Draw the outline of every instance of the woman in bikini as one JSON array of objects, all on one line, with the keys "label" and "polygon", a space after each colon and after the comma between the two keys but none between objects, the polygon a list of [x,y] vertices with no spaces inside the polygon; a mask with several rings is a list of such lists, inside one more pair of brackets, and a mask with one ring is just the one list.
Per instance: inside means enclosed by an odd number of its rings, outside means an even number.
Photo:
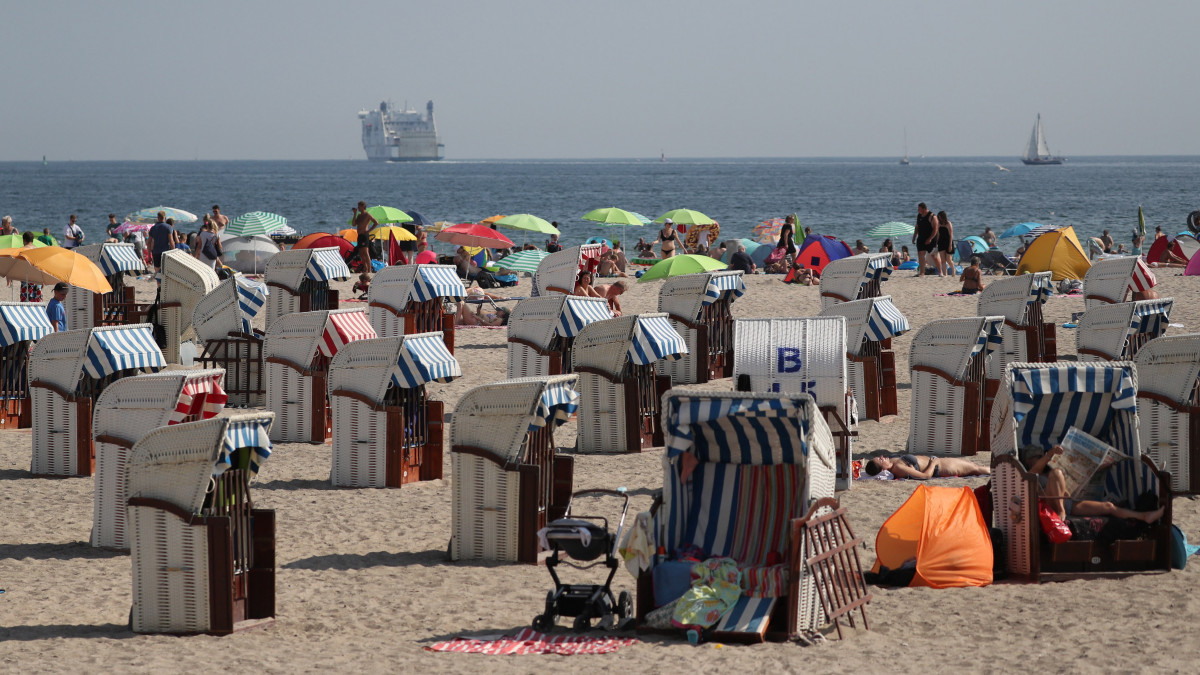
[{"label": "woman in bikini", "polygon": [[664,222],[664,226],[660,231],[657,240],[650,245],[661,243],[662,259],[674,257],[676,248],[678,244],[678,234],[672,220],[668,218]]},{"label": "woman in bikini", "polygon": [[968,460],[958,458],[921,456],[910,454],[904,454],[897,457],[882,456],[870,459],[866,464],[866,471],[869,476],[874,476],[887,469],[895,478],[910,478],[920,480],[944,477],[965,477],[991,474],[990,468],[978,465]]}]

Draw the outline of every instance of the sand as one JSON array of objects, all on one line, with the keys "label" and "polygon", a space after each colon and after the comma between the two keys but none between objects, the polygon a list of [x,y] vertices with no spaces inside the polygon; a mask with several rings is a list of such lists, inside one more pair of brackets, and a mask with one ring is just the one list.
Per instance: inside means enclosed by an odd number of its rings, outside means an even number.
[{"label": "sand", "polygon": [[[334,489],[329,485],[330,445],[278,444],[252,490],[257,506],[277,511],[277,620],[271,628],[218,638],[135,635],[125,628],[132,596],[129,556],[89,547],[93,479],[40,479],[29,476],[31,433],[0,431],[0,637],[0,669],[30,671],[184,671],[246,669],[274,672],[330,669],[452,671],[476,670],[683,671],[1010,671],[1033,668],[1071,672],[1193,671],[1200,654],[1200,641],[1189,635],[1200,620],[1200,598],[1192,589],[1200,575],[1200,561],[1181,571],[1120,579],[946,590],[873,588],[868,614],[872,630],[817,645],[699,646],[653,637],[611,655],[499,657],[426,652],[424,645],[459,635],[504,633],[525,626],[539,612],[551,580],[542,566],[447,562],[451,488],[448,480],[410,485],[398,490]],[[576,459],[575,488],[627,486],[634,495],[634,510],[645,509],[662,482],[661,449],[634,456],[581,456]],[[430,388],[451,409],[466,390],[505,377],[505,332],[501,330],[469,329],[458,332],[456,354],[466,375],[455,382]],[[975,298],[934,296],[954,289],[957,283],[900,272],[883,286],[916,328],[935,318],[974,315]],[[883,521],[910,495],[917,483],[862,481],[840,496],[856,533],[867,541],[860,552],[865,567],[874,562],[874,537]],[[777,277],[750,276],[746,295],[733,305],[736,317],[811,316],[820,308],[816,287],[783,286]],[[901,416],[863,423],[855,455],[903,449],[908,431],[909,380],[907,358],[913,332],[896,339]],[[623,299],[627,312],[655,311],[658,283],[637,284]],[[1175,522],[1200,540],[1200,512],[1194,499],[1176,498]],[[1163,297],[1196,298],[1196,281],[1164,272],[1159,275]],[[1045,314],[1060,325],[1083,306],[1080,298],[1053,298]],[[1194,330],[1200,327],[1200,310],[1194,302],[1176,302],[1172,320]],[[1074,354],[1074,332],[1059,328],[1059,354]],[[560,446],[574,445],[573,421],[555,434]],[[615,580],[615,588],[633,590],[633,580],[623,569]],[[983,479],[937,480],[940,486],[980,485]],[[528,295],[526,279],[511,294]],[[729,379],[705,386],[728,390]]]}]

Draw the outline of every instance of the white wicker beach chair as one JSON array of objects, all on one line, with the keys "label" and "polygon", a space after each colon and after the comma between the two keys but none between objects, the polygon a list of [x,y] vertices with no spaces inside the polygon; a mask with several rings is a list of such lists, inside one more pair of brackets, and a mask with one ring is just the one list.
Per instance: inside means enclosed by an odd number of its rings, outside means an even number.
[{"label": "white wicker beach chair", "polygon": [[207,369],[203,370],[179,370],[127,377],[108,386],[96,401],[92,429],[95,446],[96,464],[93,525],[91,537],[91,546],[121,549],[129,549],[127,528],[125,484],[129,457],[136,442],[148,433],[162,427],[214,417],[224,408],[227,398],[222,387],[226,375],[223,370]]},{"label": "white wicker beach chair", "polygon": [[565,422],[576,409],[575,374],[546,377],[505,380],[472,389],[461,398],[451,419],[452,517],[451,560],[487,560],[536,563],[539,546],[536,531],[563,514],[572,492],[573,457],[559,456],[553,440],[553,429]]},{"label": "white wicker beach chair", "polygon": [[370,320],[378,335],[388,337],[431,332],[441,332],[447,348],[453,353],[455,327],[454,320],[457,304],[453,302],[464,297],[465,289],[454,265],[423,264],[386,267],[373,277],[368,294]]},{"label": "white wicker beach chair", "polygon": [[230,406],[255,407],[264,405],[265,396],[262,349],[265,333],[253,327],[253,319],[263,311],[268,295],[266,285],[238,276],[223,281],[197,304],[193,316],[193,324],[202,348],[198,362],[201,367],[223,369],[228,373],[225,386]]},{"label": "white wicker beach chair", "polygon": [[811,395],[816,402],[832,435],[836,439],[837,489],[849,489],[852,484],[852,442],[857,433],[857,405],[847,377],[847,319],[837,315],[824,317],[776,319],[739,319],[734,322],[735,352],[733,375],[737,389],[744,392],[763,392]]},{"label": "white wicker beach chair", "polygon": [[891,253],[864,253],[832,261],[826,265],[822,272],[819,286],[823,310],[838,303],[881,296],[881,283],[887,280],[894,268]]},{"label": "white wicker beach chair", "polygon": [[984,421],[990,413],[986,405],[985,389],[988,358],[1001,342],[1002,315],[936,320],[927,323],[914,336],[909,357],[912,387],[911,419],[908,451],[915,454],[948,455],[973,455],[988,444],[982,435],[986,427]]},{"label": "white wicker beach chair", "polygon": [[809,570],[804,542],[793,541],[799,520],[818,499],[834,496],[834,441],[814,400],[806,394],[745,393],[676,390],[666,393],[663,402],[663,425],[666,436],[662,501],[654,516],[655,555],[651,567],[638,580],[638,619],[656,607],[653,579],[689,571],[691,563],[674,560],[680,550],[698,548],[706,555],[730,557],[739,563],[743,594],[737,605],[714,628],[713,640],[751,642],[788,637],[820,627],[827,621],[818,599],[817,579]]},{"label": "white wicker beach chair", "polygon": [[980,316],[1003,316],[1002,343],[989,362],[988,378],[999,384],[1009,363],[1052,362],[1057,360],[1055,324],[1043,320],[1043,305],[1053,291],[1052,272],[1041,272],[997,279],[989,283],[979,297],[978,312]]},{"label": "white wicker beach chair", "polygon": [[1136,360],[1139,383],[1137,408],[1144,432],[1141,436],[1145,453],[1162,469],[1170,473],[1172,490],[1177,493],[1194,494],[1200,492],[1200,333],[1159,337],[1149,342],[1137,353]]},{"label": "white wicker beach chair", "polygon": [[671,377],[673,385],[700,383],[729,376],[732,371],[733,355],[733,322],[730,305],[746,291],[741,271],[719,271],[671,277],[664,281],[659,293],[658,311],[667,313],[674,327],[685,339],[689,354],[681,359],[660,363],[660,373]]},{"label": "white wicker beach chair", "polygon": [[662,396],[671,385],[670,377],[656,374],[656,365],[659,361],[677,359],[687,353],[686,343],[663,313],[626,316],[591,323],[580,330],[572,345],[572,371],[579,377],[575,387],[580,394],[576,451],[583,453],[610,453],[637,452],[662,445],[663,440],[659,407]]},{"label": "white wicker beach chair", "polygon": [[151,431],[136,443],[129,459],[126,486],[132,566],[132,630],[141,633],[203,633],[224,634],[265,624],[275,615],[275,512],[253,507],[248,484],[272,450],[268,431],[272,421],[271,413],[254,413],[175,425]]},{"label": "white wicker beach chair", "polygon": [[1148,290],[1157,284],[1156,277],[1140,256],[1121,256],[1094,261],[1085,276],[1083,282],[1084,302],[1087,310],[1106,304],[1122,303],[1128,300],[1132,292]]},{"label": "white wicker beach chair", "polygon": [[194,335],[192,320],[195,307],[200,300],[217,286],[219,279],[214,270],[182,250],[171,250],[163,254],[161,266],[161,285],[159,291],[159,320],[165,331],[164,357],[168,363],[177,364],[181,362],[179,349],[182,341],[191,339]]},{"label": "white wicker beach chair", "polygon": [[330,361],[343,346],[356,340],[377,338],[363,309],[344,309],[292,313],[280,317],[268,329],[263,347],[264,366],[267,384],[266,408],[276,414],[276,421],[272,428],[272,440],[278,442],[323,443],[330,435],[331,418],[328,401],[327,380]]},{"label": "white wicker beach chair", "polygon": [[1113,304],[1100,304],[1087,310],[1078,322],[1076,334],[1076,347],[1079,361],[1116,360],[1132,360],[1143,345],[1166,332],[1174,299],[1165,298]]},{"label": "white wicker beach chair", "polygon": [[541,260],[533,278],[532,295],[537,296],[549,295],[555,293],[568,295],[573,293],[580,270],[586,269],[593,272],[598,268],[600,255],[604,244],[595,243],[569,248],[549,255]]},{"label": "white wicker beach chair", "polygon": [[[1008,571],[1014,576],[1040,581],[1086,574],[1169,569],[1171,493],[1169,476],[1157,470],[1149,457],[1143,455],[1137,402],[1138,374],[1133,363],[1115,361],[1099,363],[1010,364],[992,411],[992,478],[993,526],[1003,531]],[[1038,476],[1028,472],[1018,459],[1017,449],[1034,446],[1045,450],[1060,442],[1071,427],[1077,427],[1132,457],[1118,462],[1094,479],[1098,497],[1133,509],[1143,493],[1157,494],[1158,505],[1167,508],[1163,519],[1154,525],[1148,538],[1107,543],[1075,539],[1056,545],[1042,537],[1038,514]]]},{"label": "white wicker beach chair", "polygon": [[508,321],[507,355],[508,359],[507,374],[509,378],[555,375],[571,372],[573,343],[580,330],[589,324],[611,318],[612,314],[605,299],[601,298],[555,294],[521,300],[512,311]]},{"label": "white wicker beach chair", "polygon": [[133,244],[119,243],[103,243],[76,247],[73,251],[86,257],[98,266],[112,287],[112,292],[101,294],[95,293],[74,285],[70,286],[64,304],[68,326],[73,329],[144,322],[147,308],[136,304],[134,287],[125,283],[125,273],[140,274],[146,272],[146,266]]},{"label": "white wicker beach chair", "polygon": [[30,357],[29,375],[31,392],[33,437],[31,470],[33,474],[61,476],[92,475],[96,466],[92,431],[94,402],[110,384],[122,378],[144,372],[155,372],[166,366],[162,352],[154,341],[150,323],[76,330],[48,334],[38,341]]},{"label": "white wicker beach chair", "polygon": [[462,375],[458,362],[446,347],[441,334],[434,332],[394,337],[361,340],[345,345],[329,364],[329,383],[333,430],[332,484],[341,487],[399,487],[410,482],[442,479],[444,404],[429,397],[425,385],[430,382],[448,382]]},{"label": "white wicker beach chair", "polygon": [[337,247],[310,249],[294,249],[275,253],[267,262],[264,279],[271,291],[267,299],[266,326],[268,330],[278,318],[287,314],[338,308],[339,301],[338,292],[329,288],[329,280],[334,279],[348,279],[352,275]]},{"label": "white wicker beach chair", "polygon": [[0,430],[31,427],[31,402],[28,371],[30,353],[35,343],[43,337],[54,332],[43,305],[35,303],[0,302]]},{"label": "white wicker beach chair", "polygon": [[891,339],[910,330],[909,322],[893,303],[890,295],[838,303],[823,310],[818,316],[844,316],[846,320],[847,366],[850,386],[861,418],[877,420],[884,416],[898,414],[895,354],[891,347]]}]

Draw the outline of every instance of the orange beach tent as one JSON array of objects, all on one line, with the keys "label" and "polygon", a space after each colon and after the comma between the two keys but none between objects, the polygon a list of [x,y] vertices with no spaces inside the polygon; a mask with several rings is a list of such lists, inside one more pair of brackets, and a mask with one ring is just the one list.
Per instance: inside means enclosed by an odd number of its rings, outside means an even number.
[{"label": "orange beach tent", "polygon": [[1079,241],[1072,227],[1068,226],[1055,231],[1047,232],[1039,236],[1029,245],[1018,266],[1017,274],[1051,271],[1053,282],[1065,279],[1082,280],[1091,265],[1084,248]]},{"label": "orange beach tent", "polygon": [[898,569],[907,561],[915,559],[917,570],[909,586],[941,588],[989,585],[993,579],[993,551],[989,532],[971,488],[930,487],[920,484],[909,498],[881,527],[876,540],[877,559],[873,571],[879,573],[883,567],[893,570]]}]

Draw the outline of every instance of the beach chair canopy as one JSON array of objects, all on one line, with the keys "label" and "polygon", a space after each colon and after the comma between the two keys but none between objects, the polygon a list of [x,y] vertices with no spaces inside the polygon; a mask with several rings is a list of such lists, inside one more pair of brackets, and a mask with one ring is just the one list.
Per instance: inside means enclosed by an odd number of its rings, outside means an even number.
[{"label": "beach chair canopy", "polygon": [[1136,356],[1139,380],[1139,392],[1144,393],[1153,393],[1175,402],[1186,403],[1191,399],[1200,375],[1200,332],[1159,337],[1149,342],[1140,349]]},{"label": "beach chair canopy", "polygon": [[[1164,334],[1169,324],[1169,318],[1173,304],[1173,298],[1158,299],[1112,304],[1100,304],[1088,309],[1080,320],[1076,336],[1077,351],[1084,350],[1100,351],[1106,358],[1114,359],[1132,356],[1132,352],[1143,342]],[[1095,354],[1089,352],[1080,355],[1095,358]]]},{"label": "beach chair canopy", "polygon": [[841,302],[858,299],[862,287],[868,283],[886,281],[894,270],[891,253],[860,254],[834,260],[827,264],[822,272],[820,288],[824,305],[828,307],[830,302]]},{"label": "beach chair canopy", "polygon": [[371,339],[377,337],[376,333],[369,321],[365,312],[359,311],[335,311],[330,312],[324,327],[323,338],[318,346],[321,354],[330,357],[334,356],[341,347],[356,340],[365,339]]},{"label": "beach chair canopy", "polygon": [[162,281],[160,289],[160,302],[180,302],[184,305],[185,317],[190,318],[196,302],[216,287],[220,281],[214,270],[186,252],[179,250],[171,250],[163,254],[161,267]]},{"label": "beach chair canopy", "polygon": [[1096,302],[1105,303],[1119,303],[1125,301],[1129,292],[1145,291],[1157,285],[1157,279],[1149,267],[1137,256],[1116,256],[1094,262],[1084,278],[1084,296],[1087,307],[1091,308]]},{"label": "beach chair canopy", "polygon": [[1,302],[0,307],[0,347],[4,347],[22,342],[38,340],[54,331],[53,327],[49,320],[44,306],[40,304]]},{"label": "beach chair canopy", "polygon": [[223,387],[225,371],[220,369],[203,369],[199,370],[175,370],[124,378],[107,386],[96,400],[92,433],[97,437],[106,435],[135,440],[154,429],[181,423],[190,416],[207,419],[217,416],[223,410],[228,399]]},{"label": "beach chair canopy", "polygon": [[1018,266],[1017,274],[1050,271],[1054,281],[1066,279],[1080,280],[1084,278],[1091,264],[1072,227],[1066,227],[1061,229],[1050,231],[1040,235],[1029,245]]},{"label": "beach chair canopy", "polygon": [[840,303],[822,311],[819,316],[844,316],[847,320],[847,348],[850,353],[859,354],[866,342],[878,342],[896,337],[911,330],[911,326],[905,315],[893,304],[891,296],[879,296],[877,297]]},{"label": "beach chair canopy", "polygon": [[673,327],[666,314],[656,313],[613,318],[592,323],[583,328],[576,337],[572,354],[574,368],[591,367],[600,369],[614,376],[620,375],[626,364],[647,365],[663,360],[675,360],[687,354],[688,350],[685,340]]},{"label": "beach chair canopy", "polygon": [[989,531],[972,489],[968,487],[954,488],[919,485],[905,503],[885,521],[877,536],[875,572],[879,573],[882,568],[897,570],[914,559],[917,567],[909,587],[945,588],[989,585],[993,578],[993,551]]},{"label": "beach chair canopy", "polygon": [[612,318],[612,313],[604,299],[573,296],[564,296],[561,302],[561,311],[557,322],[554,326],[554,332],[561,337],[575,337],[587,325]]},{"label": "beach chair canopy", "polygon": [[460,299],[465,296],[465,288],[454,265],[421,264],[421,265],[388,266],[375,275],[368,293],[370,303],[387,305],[397,311],[404,311],[410,302],[423,302],[441,298]]},{"label": "beach chair canopy", "polygon": [[601,254],[608,249],[604,244],[594,243],[570,248],[548,255],[541,260],[533,278],[532,295],[539,296],[555,292],[569,294],[573,291],[579,272],[585,270],[594,272],[598,268]]},{"label": "beach chair canopy", "polygon": [[1040,272],[1010,277],[1006,277],[990,282],[979,296],[978,312],[980,316],[999,315],[1018,325],[1025,325],[1028,317],[1029,307],[1035,303],[1045,303],[1053,293],[1052,273],[1048,272]]},{"label": "beach chair canopy", "polygon": [[695,321],[703,308],[723,299],[731,301],[741,297],[745,293],[746,288],[741,271],[717,271],[684,275],[668,278],[660,289],[658,310],[691,321]]},{"label": "beach chair canopy", "polygon": [[95,379],[99,379],[120,371],[145,368],[159,369],[167,366],[161,350],[157,345],[153,336],[152,327],[148,324],[91,329],[92,333],[87,343],[86,354],[83,360],[83,372]]},{"label": "beach chair canopy", "polygon": [[574,338],[587,325],[613,317],[605,299],[601,298],[564,295],[556,294],[521,300],[513,310],[509,323],[509,336],[529,340],[543,349],[548,348],[555,337]]},{"label": "beach chair canopy", "polygon": [[451,445],[483,448],[497,454],[510,465],[519,464],[523,459],[527,433],[548,427],[555,428],[565,423],[578,408],[578,394],[574,387],[577,377],[570,375],[509,379],[474,388],[463,395],[455,409],[450,425]]},{"label": "beach chair canopy", "polygon": [[146,266],[133,244],[129,243],[103,243],[78,247],[74,250],[97,264],[105,277],[110,277],[116,274],[127,272],[139,273],[146,270]]},{"label": "beach chair canopy", "polygon": [[336,279],[348,279],[352,275],[337,247],[309,249],[294,249],[275,253],[267,263],[265,277],[269,282],[281,285],[294,293],[299,291],[300,286],[305,279],[320,282],[326,282]]},{"label": "beach chair canopy", "polygon": [[377,401],[383,401],[389,387],[415,388],[430,382],[446,383],[462,376],[462,371],[458,362],[446,347],[441,332],[359,340],[348,344],[340,350],[330,365],[330,390],[342,389],[360,393]]},{"label": "beach chair canopy", "polygon": [[306,369],[318,355],[333,357],[341,347],[356,340],[376,338],[377,334],[371,325],[363,309],[341,309],[300,312],[283,315],[272,324],[267,333],[263,349],[264,358],[276,357],[285,359]]},{"label": "beach chair canopy", "polygon": [[269,291],[266,285],[241,276],[223,280],[216,288],[197,303],[193,316],[193,322],[198,338],[203,341],[226,339],[230,333],[241,333],[254,336],[253,321],[265,308]]},{"label": "beach chair canopy", "polygon": [[1002,345],[1003,316],[987,316],[934,320],[922,327],[914,337],[909,360],[911,365],[933,365],[956,377],[962,376],[973,357],[982,351],[989,355]]}]

